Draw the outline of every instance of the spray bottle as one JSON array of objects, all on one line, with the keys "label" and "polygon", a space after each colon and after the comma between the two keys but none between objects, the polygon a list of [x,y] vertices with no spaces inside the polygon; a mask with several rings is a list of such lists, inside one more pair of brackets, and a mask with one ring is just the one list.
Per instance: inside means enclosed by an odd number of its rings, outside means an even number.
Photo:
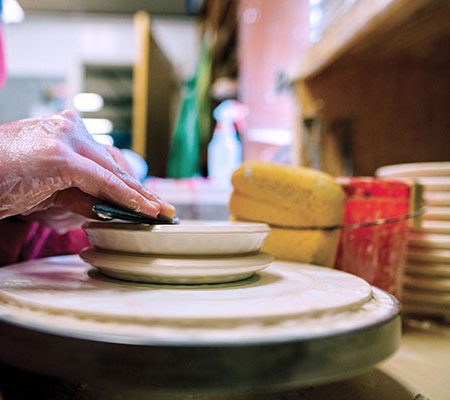
[{"label": "spray bottle", "polygon": [[230,183],[230,179],[233,172],[242,162],[242,147],[235,129],[235,122],[245,118],[246,114],[246,107],[237,101],[231,100],[226,100],[214,109],[213,116],[217,122],[215,128],[212,138],[208,146],[208,175],[213,179]]}]

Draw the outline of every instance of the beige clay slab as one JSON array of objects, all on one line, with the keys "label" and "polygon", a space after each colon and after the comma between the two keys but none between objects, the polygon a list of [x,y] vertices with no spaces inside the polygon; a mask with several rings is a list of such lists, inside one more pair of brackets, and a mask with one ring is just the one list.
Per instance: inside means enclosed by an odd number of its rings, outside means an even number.
[{"label": "beige clay slab", "polygon": [[372,299],[372,289],[365,281],[352,275],[331,269],[302,264],[275,261],[269,268],[259,273],[257,277],[237,284],[193,286],[140,284],[110,279],[92,272],[90,266],[73,257],[54,257],[6,267],[0,270],[0,300],[26,308],[61,315],[67,315],[119,322],[139,321],[154,324],[215,324],[237,322],[281,320],[286,318],[337,312],[360,307]]}]

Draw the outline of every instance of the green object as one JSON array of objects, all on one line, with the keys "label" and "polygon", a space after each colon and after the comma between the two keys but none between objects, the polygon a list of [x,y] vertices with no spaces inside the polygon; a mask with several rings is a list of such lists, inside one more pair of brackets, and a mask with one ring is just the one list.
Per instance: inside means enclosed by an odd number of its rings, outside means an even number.
[{"label": "green object", "polygon": [[202,47],[201,55],[196,73],[196,92],[198,113],[199,125],[200,143],[201,147],[205,149],[211,137],[211,115],[210,92],[211,85],[212,63],[209,47],[205,42]]},{"label": "green object", "polygon": [[211,61],[208,46],[204,43],[196,71],[196,75],[186,83],[185,89],[173,136],[173,139],[169,155],[167,176],[171,178],[186,178],[201,175],[201,149],[207,146],[210,136],[210,129],[211,123],[209,93],[211,74]]},{"label": "green object", "polygon": [[185,91],[173,136],[173,140],[169,155],[167,176],[173,178],[188,178],[200,174],[200,143],[199,136],[198,113],[195,92],[195,78],[193,78],[186,83]]}]

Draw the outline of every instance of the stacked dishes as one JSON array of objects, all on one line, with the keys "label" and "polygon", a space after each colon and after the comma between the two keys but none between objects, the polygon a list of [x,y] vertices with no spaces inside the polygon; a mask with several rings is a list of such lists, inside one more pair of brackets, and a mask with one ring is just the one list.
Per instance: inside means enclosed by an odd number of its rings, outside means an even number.
[{"label": "stacked dishes", "polygon": [[218,222],[185,221],[178,225],[148,225],[119,222],[93,222],[86,224],[84,228],[88,235],[92,247],[83,250],[80,255],[83,260],[97,268],[104,274],[116,278],[135,281],[161,283],[194,284],[230,282],[248,278],[258,271],[271,264],[273,257],[268,254],[259,251],[269,231],[269,226],[261,223],[243,223],[222,221]]},{"label": "stacked dishes", "polygon": [[408,257],[405,273],[403,297],[403,311],[409,314],[433,316],[442,318],[446,321],[450,321],[450,162],[402,164],[382,167],[376,171],[377,177],[413,180],[423,185],[426,210],[419,227],[412,228],[409,234]]}]

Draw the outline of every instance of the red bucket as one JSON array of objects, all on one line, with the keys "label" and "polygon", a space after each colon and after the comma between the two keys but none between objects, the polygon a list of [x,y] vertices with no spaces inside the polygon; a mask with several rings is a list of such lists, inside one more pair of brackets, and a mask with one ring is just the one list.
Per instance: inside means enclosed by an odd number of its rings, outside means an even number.
[{"label": "red bucket", "polygon": [[[386,291],[400,298],[407,246],[409,225],[407,216],[410,210],[410,196],[411,188],[408,183],[392,180],[384,180],[373,178],[339,178],[337,182],[341,183],[348,197],[344,212],[343,227],[355,224],[369,224],[363,227],[351,227],[341,230],[340,239],[335,264],[336,268],[356,275],[364,279],[371,284]],[[390,221],[385,219],[394,219]]]}]

